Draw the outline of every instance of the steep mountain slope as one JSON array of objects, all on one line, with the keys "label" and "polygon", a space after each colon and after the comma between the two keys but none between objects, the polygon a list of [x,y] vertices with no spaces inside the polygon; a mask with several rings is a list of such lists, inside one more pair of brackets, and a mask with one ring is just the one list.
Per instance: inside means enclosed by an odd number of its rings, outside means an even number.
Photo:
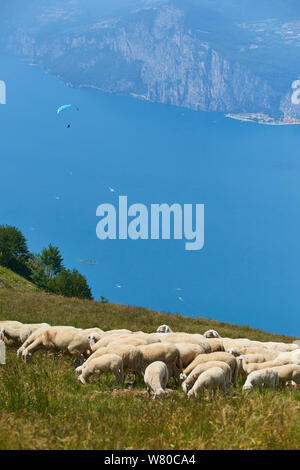
[{"label": "steep mountain slope", "polygon": [[300,34],[299,7],[292,1],[287,2],[285,10],[276,1],[274,11],[279,17],[270,19],[273,11],[267,2],[254,2],[254,8],[245,0],[240,11],[236,1],[177,0],[169,1],[128,1],[122,6],[117,2],[109,9],[103,9],[92,0],[85,3],[80,0],[62,3],[45,0],[38,2],[31,0],[27,12],[17,11],[18,1],[14,1],[3,9],[0,38],[0,50],[17,55],[40,64],[47,70],[73,86],[93,86],[105,92],[126,94],[152,101],[190,108],[195,110],[227,112],[265,112],[274,115],[300,116],[300,105],[291,101],[292,91],[291,85],[298,78],[300,66],[299,42],[297,38]]}]

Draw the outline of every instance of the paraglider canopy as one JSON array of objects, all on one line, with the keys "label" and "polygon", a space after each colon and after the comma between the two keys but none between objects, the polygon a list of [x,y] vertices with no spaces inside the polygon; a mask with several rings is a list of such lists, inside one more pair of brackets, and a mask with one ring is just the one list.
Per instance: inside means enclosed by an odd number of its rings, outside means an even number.
[{"label": "paraglider canopy", "polygon": [[58,108],[57,111],[57,115],[60,115],[61,112],[69,108],[73,108],[77,110],[78,112],[79,110],[80,109],[76,106],[72,104],[66,104],[68,105],[63,105]]}]

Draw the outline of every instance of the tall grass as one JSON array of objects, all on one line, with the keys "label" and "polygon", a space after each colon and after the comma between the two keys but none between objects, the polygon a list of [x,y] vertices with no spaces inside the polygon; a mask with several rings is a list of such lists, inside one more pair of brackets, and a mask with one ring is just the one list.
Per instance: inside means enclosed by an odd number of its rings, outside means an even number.
[{"label": "tall grass", "polygon": [[112,387],[112,376],[103,377],[100,384],[96,380],[84,388],[76,379],[74,368],[69,358],[54,358],[47,354],[36,355],[30,365],[18,361],[14,351],[8,351],[7,365],[0,368],[0,449],[199,449],[300,449],[300,397],[298,391],[286,389],[276,392],[266,390],[262,393],[255,391],[246,397],[241,391],[241,382],[234,396],[224,397],[218,393],[213,403],[208,402],[205,396],[199,401],[187,399],[180,390],[170,390],[166,399],[159,401],[150,400],[141,384],[130,388]]},{"label": "tall grass", "polygon": [[[241,392],[242,382],[232,396],[224,397],[218,393],[212,404],[204,397],[199,401],[188,399],[172,382],[166,399],[159,401],[149,399],[143,383],[139,381],[132,386],[128,375],[124,386],[112,387],[113,377],[106,375],[84,387],[77,380],[71,359],[66,357],[55,357],[50,354],[36,353],[31,364],[24,364],[16,358],[16,349],[12,348],[7,351],[7,364],[0,367],[0,449],[193,449],[300,449],[300,391],[285,389],[273,393],[267,390],[262,393],[256,391],[246,396]],[[11,319],[27,322],[37,322],[46,321],[52,324],[68,324],[80,327],[89,327],[97,325],[104,329],[117,328],[127,328],[134,330],[155,331],[158,325],[167,323],[176,331],[203,332],[210,328],[216,328],[222,336],[243,337],[262,340],[290,341],[294,338],[271,334],[245,326],[237,326],[204,319],[194,319],[181,316],[164,314],[142,308],[63,298],[39,292],[21,291],[0,288],[0,320]]]}]

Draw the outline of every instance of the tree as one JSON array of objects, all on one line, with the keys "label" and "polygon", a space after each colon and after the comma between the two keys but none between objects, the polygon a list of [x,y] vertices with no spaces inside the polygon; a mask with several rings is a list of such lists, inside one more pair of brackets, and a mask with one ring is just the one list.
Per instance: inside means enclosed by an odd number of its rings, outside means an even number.
[{"label": "tree", "polygon": [[17,228],[13,226],[5,225],[0,225],[0,264],[5,265],[3,266],[11,267],[15,264],[21,262],[25,262],[29,255],[29,252],[27,246],[27,242],[21,231]]},{"label": "tree", "polygon": [[49,291],[55,294],[60,295],[67,297],[75,297],[83,299],[93,299],[92,295],[91,290],[87,283],[86,278],[82,275],[75,269],[71,271],[64,268],[62,268],[60,272],[56,277],[52,277],[48,283],[48,287]]},{"label": "tree", "polygon": [[50,243],[48,247],[43,249],[41,254],[39,255],[41,264],[45,267],[45,273],[48,278],[52,278],[54,276],[58,275],[63,267],[63,259],[61,255],[58,247],[52,246]]},{"label": "tree", "polygon": [[45,271],[45,267],[42,263],[39,254],[34,255],[32,253],[27,263],[27,265],[29,268],[31,273],[30,275],[30,279],[36,286],[45,290],[49,289],[48,288],[49,277],[46,275]]}]

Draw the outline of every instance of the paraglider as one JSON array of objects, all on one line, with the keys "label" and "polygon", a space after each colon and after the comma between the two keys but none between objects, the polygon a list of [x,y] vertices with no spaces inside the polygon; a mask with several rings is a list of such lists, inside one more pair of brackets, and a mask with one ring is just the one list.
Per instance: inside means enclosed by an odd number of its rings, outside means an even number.
[{"label": "paraglider", "polygon": [[[57,114],[58,116],[67,109],[74,109],[78,111],[79,111],[79,108],[75,105],[71,104],[68,104],[60,106],[57,110]],[[68,128],[72,127],[71,126],[71,124],[69,123],[65,126]]]},{"label": "paraglider", "polygon": [[68,105],[63,105],[58,108],[57,111],[57,115],[61,115],[59,114],[66,109],[71,108],[73,108],[77,110],[78,112],[79,110],[80,109],[76,106],[72,104],[66,104]]}]

